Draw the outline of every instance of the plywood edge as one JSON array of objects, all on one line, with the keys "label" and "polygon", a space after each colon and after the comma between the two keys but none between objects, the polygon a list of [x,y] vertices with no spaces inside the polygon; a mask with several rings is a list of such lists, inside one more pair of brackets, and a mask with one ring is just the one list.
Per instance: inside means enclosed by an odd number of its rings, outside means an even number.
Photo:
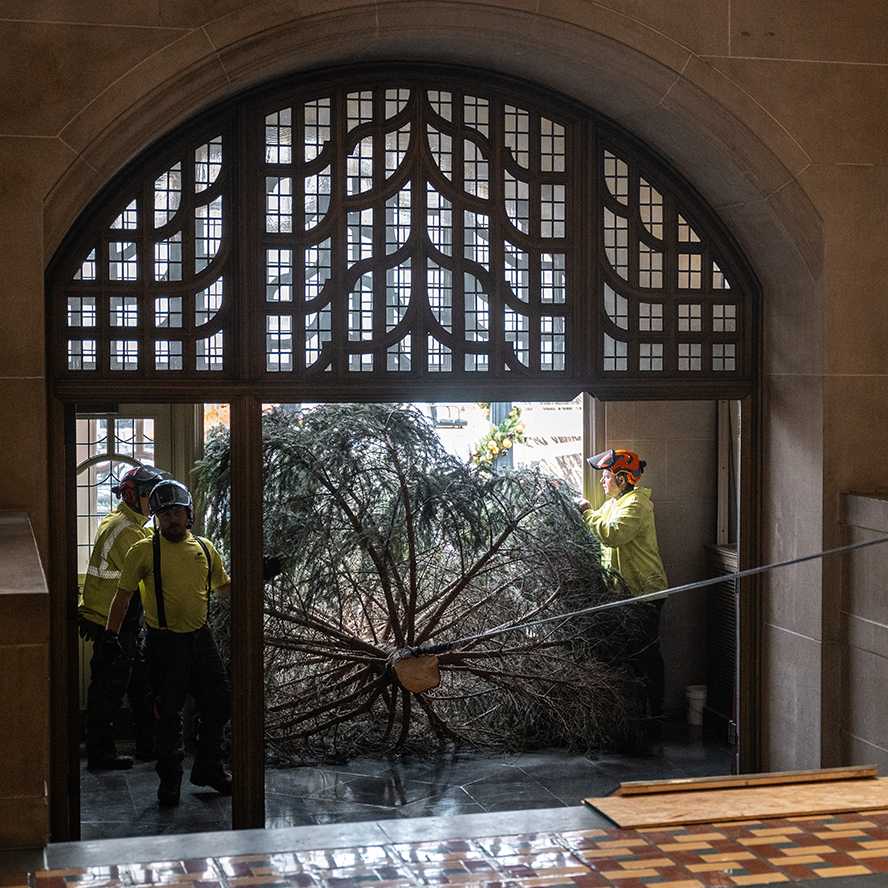
[{"label": "plywood edge", "polygon": [[590,798],[584,800],[584,804],[609,820],[619,829],[647,830],[672,828],[685,825],[710,824],[716,828],[734,824],[740,824],[774,818],[801,819],[812,817],[851,813],[881,812],[886,810],[883,804],[861,805],[857,804],[839,805],[809,806],[803,809],[794,810],[790,816],[783,812],[777,812],[764,810],[748,816],[740,815],[718,819],[689,816],[678,819],[647,817],[643,815],[621,817],[618,821],[596,805],[601,799]]},{"label": "plywood edge", "polygon": [[623,782],[613,795],[640,795],[673,792],[684,792],[698,790],[716,790],[767,785],[782,785],[872,778],[878,776],[878,766],[855,766],[828,769],[776,772],[755,774],[719,776],[699,778],[684,778],[669,780]]}]

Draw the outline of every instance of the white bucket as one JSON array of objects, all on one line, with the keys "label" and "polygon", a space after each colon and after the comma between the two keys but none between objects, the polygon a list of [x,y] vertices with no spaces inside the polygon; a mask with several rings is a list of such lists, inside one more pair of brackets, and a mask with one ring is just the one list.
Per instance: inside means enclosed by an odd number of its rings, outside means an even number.
[{"label": "white bucket", "polygon": [[686,687],[685,692],[688,702],[688,725],[703,725],[703,710],[706,700],[706,693],[707,689],[706,685],[692,685]]}]

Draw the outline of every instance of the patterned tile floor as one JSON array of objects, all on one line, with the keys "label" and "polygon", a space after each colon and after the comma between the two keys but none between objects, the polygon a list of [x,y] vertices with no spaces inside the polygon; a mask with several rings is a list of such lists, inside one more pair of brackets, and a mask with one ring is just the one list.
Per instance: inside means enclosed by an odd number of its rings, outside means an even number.
[{"label": "patterned tile floor", "polygon": [[516,835],[365,844],[345,847],[250,853],[71,868],[0,876],[2,888],[212,888],[407,888],[456,885],[462,888],[558,888],[641,888],[645,886],[680,888],[788,883],[798,886],[828,878],[833,888],[861,884],[856,877],[870,876],[863,884],[871,888],[888,883],[888,810],[877,812],[635,831],[598,828],[559,831],[549,830]]},{"label": "patterned tile floor", "polygon": [[267,829],[230,831],[230,800],[199,792],[184,793],[182,807],[159,815],[155,798],[156,778],[151,768],[85,776],[82,791],[83,841],[53,844],[33,852],[0,852],[0,888],[299,888],[390,888],[452,885],[461,888],[642,888],[680,888],[784,883],[810,887],[828,877],[831,888],[877,888],[888,885],[888,810],[855,814],[642,830],[622,830],[579,801],[584,797],[608,795],[624,781],[724,774],[731,768],[727,749],[680,731],[651,756],[602,756],[591,760],[548,753],[508,757],[459,756],[447,761],[353,763],[333,769],[301,769],[267,775]]}]

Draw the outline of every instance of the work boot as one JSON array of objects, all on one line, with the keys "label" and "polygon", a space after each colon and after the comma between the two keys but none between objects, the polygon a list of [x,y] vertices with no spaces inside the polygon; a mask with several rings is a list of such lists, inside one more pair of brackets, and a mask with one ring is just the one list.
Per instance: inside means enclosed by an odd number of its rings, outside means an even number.
[{"label": "work boot", "polygon": [[232,779],[230,774],[220,767],[218,770],[208,771],[197,769],[192,770],[190,777],[190,781],[193,785],[210,787],[223,795],[231,795],[232,791]]},{"label": "work boot", "polygon": [[157,757],[154,751],[153,742],[148,743],[137,743],[135,753],[135,758],[143,762],[148,762],[156,760]]},{"label": "work boot", "polygon": [[157,795],[159,805],[165,807],[170,807],[177,806],[180,801],[181,775],[162,777],[158,790]]},{"label": "work boot", "polygon": [[125,770],[131,768],[133,764],[133,757],[118,754],[115,752],[99,755],[89,755],[87,759],[87,769],[90,771],[113,770]]}]

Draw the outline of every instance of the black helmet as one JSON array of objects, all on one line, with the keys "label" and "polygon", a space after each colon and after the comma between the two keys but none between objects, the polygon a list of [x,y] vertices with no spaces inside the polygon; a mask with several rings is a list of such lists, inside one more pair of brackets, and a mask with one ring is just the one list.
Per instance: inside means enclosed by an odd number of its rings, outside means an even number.
[{"label": "black helmet", "polygon": [[149,494],[156,484],[162,480],[171,477],[167,472],[158,469],[153,466],[139,466],[130,470],[122,477],[117,486],[112,488],[112,492],[119,498],[123,497],[125,502],[129,500],[128,504],[134,503],[140,506],[140,498]]},{"label": "black helmet", "polygon": [[157,514],[176,506],[182,506],[186,508],[190,527],[193,519],[193,503],[191,494],[185,486],[176,480],[170,478],[159,482],[154,487],[149,497],[149,508],[152,513]]}]

